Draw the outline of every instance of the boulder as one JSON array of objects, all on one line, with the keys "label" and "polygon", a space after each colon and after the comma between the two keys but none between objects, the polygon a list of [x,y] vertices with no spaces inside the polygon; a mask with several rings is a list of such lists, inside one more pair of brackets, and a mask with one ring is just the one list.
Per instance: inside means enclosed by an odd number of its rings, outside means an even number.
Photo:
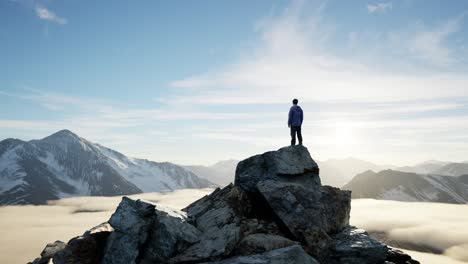
[{"label": "boulder", "polygon": [[348,191],[341,191],[340,189],[328,186],[318,186],[306,187],[301,184],[281,182],[269,180],[258,182],[256,187],[261,196],[265,201],[264,206],[270,207],[273,212],[280,227],[289,238],[301,242],[305,247],[306,251],[314,256],[319,256],[322,251],[326,249],[331,241],[330,235],[339,232],[349,224],[351,193]]},{"label": "boulder", "polygon": [[147,246],[144,251],[141,263],[161,263],[166,261],[170,258],[177,252],[181,252],[187,249],[191,245],[199,241],[200,240],[201,232],[192,225],[188,223],[185,215],[179,212],[165,208],[157,207],[155,214],[155,219],[148,239]]},{"label": "boulder", "polygon": [[65,248],[57,253],[53,258],[54,264],[100,264],[103,256],[103,253],[106,243],[108,237],[113,230],[111,226],[107,223],[103,223],[85,232],[82,236],[76,237],[70,240]]},{"label": "boulder", "polygon": [[55,256],[57,252],[64,249],[67,245],[67,244],[61,241],[58,240],[53,243],[48,243],[41,253],[40,255],[41,257],[40,258],[36,258],[32,263],[33,264],[48,264],[51,259]]},{"label": "boulder", "polygon": [[334,244],[331,249],[331,253],[327,257],[329,263],[358,264],[368,264],[383,263],[386,259],[386,255],[387,247],[382,243],[370,237],[364,230],[355,228],[350,226],[332,237]]},{"label": "boulder", "polygon": [[140,252],[140,248],[147,240],[149,232],[154,220],[155,206],[152,204],[139,200],[135,201],[127,197],[123,197],[122,200],[116,210],[111,217],[109,223],[115,230],[108,238],[103,260],[102,261],[103,264],[113,264],[122,263],[129,264],[136,263]]},{"label": "boulder", "polygon": [[241,255],[249,255],[261,253],[298,244],[298,243],[279,235],[275,235],[259,233],[251,234],[243,238],[240,242],[236,248],[236,254]]},{"label": "boulder", "polygon": [[386,255],[386,259],[388,263],[399,264],[419,264],[421,263],[417,261],[411,258],[412,257],[408,255],[401,251],[387,246]]},{"label": "boulder", "polygon": [[294,182],[300,183],[306,186],[316,186],[321,185],[319,174],[319,169],[316,163],[311,157],[306,147],[300,146],[290,146],[282,148],[276,151],[272,151],[268,152],[248,158],[238,163],[235,174],[235,185],[248,192],[254,192],[256,184],[260,181],[267,180]]},{"label": "boulder", "polygon": [[190,219],[197,229],[201,231],[200,242],[196,243],[180,254],[171,259],[171,263],[186,262],[192,262],[203,261],[225,257],[231,254],[239,240],[241,239],[243,230],[249,228],[242,228],[244,222],[251,209],[251,204],[246,194],[239,188],[231,184],[222,189],[217,189],[211,194],[193,203],[184,209],[187,213],[188,218]]},{"label": "boulder", "polygon": [[293,245],[291,246],[282,248],[266,252],[261,254],[257,254],[246,256],[240,256],[218,261],[208,262],[203,264],[268,264],[283,264],[287,263],[296,264],[320,264],[314,258],[309,255],[303,250],[301,246],[297,245]]}]

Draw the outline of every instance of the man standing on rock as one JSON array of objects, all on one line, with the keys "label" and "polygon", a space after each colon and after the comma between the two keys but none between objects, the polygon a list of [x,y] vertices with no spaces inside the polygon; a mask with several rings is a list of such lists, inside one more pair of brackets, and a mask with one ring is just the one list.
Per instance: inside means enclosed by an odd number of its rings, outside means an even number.
[{"label": "man standing on rock", "polygon": [[296,143],[296,132],[299,141],[299,145],[302,145],[302,140],[301,127],[303,120],[303,112],[300,106],[297,105],[299,100],[295,99],[293,101],[293,105],[290,109],[288,119],[288,126],[290,127],[291,137],[291,145],[295,145]]}]

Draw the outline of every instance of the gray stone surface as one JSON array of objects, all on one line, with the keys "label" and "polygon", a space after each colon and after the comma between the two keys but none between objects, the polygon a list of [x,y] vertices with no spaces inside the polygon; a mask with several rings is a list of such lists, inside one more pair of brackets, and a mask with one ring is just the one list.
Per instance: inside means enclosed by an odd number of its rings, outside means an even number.
[{"label": "gray stone surface", "polygon": [[115,264],[119,263],[126,264],[130,264],[137,263],[137,259],[140,253],[140,249],[147,239],[149,232],[154,220],[155,207],[154,205],[140,200],[134,201],[127,197],[123,197],[118,207],[108,222],[115,230],[108,238],[104,256],[102,263],[105,264]]},{"label": "gray stone surface", "polygon": [[386,259],[388,263],[399,264],[419,264],[421,263],[417,261],[411,258],[412,257],[399,250],[393,248],[387,247],[386,254]]},{"label": "gray stone surface", "polygon": [[33,264],[48,264],[52,258],[56,255],[56,253],[64,249],[67,245],[67,244],[61,241],[58,240],[53,243],[48,243],[41,253],[40,255],[41,257],[40,258],[36,258],[32,263]]},{"label": "gray stone surface", "polygon": [[192,221],[196,228],[201,231],[200,241],[172,259],[171,263],[184,262],[192,262],[208,260],[215,258],[221,258],[230,255],[243,235],[243,224],[246,220],[245,215],[247,215],[251,209],[251,205],[245,193],[239,188],[229,184],[226,188],[216,190],[211,194],[193,203],[183,210],[186,211],[188,216]]},{"label": "gray stone surface", "polygon": [[243,255],[249,255],[261,253],[298,244],[298,243],[288,239],[282,236],[276,235],[267,234],[259,233],[251,234],[243,238],[240,242],[236,248],[236,254]]},{"label": "gray stone surface", "polygon": [[54,264],[97,264],[101,263],[101,261],[108,236],[109,236],[113,229],[108,223],[104,223],[97,226],[86,232],[81,236],[73,238],[69,241],[67,246],[56,254],[53,259]]},{"label": "gray stone surface", "polygon": [[219,261],[207,262],[204,264],[320,264],[314,258],[309,255],[303,250],[301,246],[297,245],[293,245],[291,246],[282,248],[270,251],[260,254],[256,254],[247,256],[243,256],[235,257]]},{"label": "gray stone surface", "polygon": [[150,231],[150,235],[142,258],[141,263],[158,263],[165,262],[177,252],[181,252],[187,249],[191,245],[199,241],[200,240],[201,232],[192,225],[187,222],[185,216],[175,211],[166,212],[161,210],[156,210],[154,223]]},{"label": "gray stone surface", "polygon": [[272,209],[278,220],[292,238],[304,244],[306,250],[312,255],[317,256],[325,249],[329,247],[330,235],[340,231],[349,224],[350,204],[350,197],[351,195],[349,191],[341,191],[340,189],[328,186],[320,186],[304,187],[303,185],[295,183],[288,183],[268,180],[257,183],[257,189],[270,208]]},{"label": "gray stone surface", "polygon": [[235,175],[235,185],[246,191],[254,192],[257,182],[264,180],[270,180],[291,182],[295,182],[310,186],[320,185],[319,170],[318,165],[311,157],[306,147],[300,146],[288,146],[280,149],[276,151],[272,151],[251,157],[238,163]]},{"label": "gray stone surface", "polygon": [[386,253],[387,249],[386,245],[370,237],[364,230],[353,227],[348,227],[341,232],[333,236],[334,246],[332,247],[331,254],[326,258],[331,259],[330,263],[357,264],[368,264],[383,263],[386,259]]},{"label": "gray stone surface", "polygon": [[51,243],[47,244],[41,254],[41,257],[45,259],[49,259],[53,257],[57,252],[65,248],[67,244],[64,242],[58,240],[53,243]]}]

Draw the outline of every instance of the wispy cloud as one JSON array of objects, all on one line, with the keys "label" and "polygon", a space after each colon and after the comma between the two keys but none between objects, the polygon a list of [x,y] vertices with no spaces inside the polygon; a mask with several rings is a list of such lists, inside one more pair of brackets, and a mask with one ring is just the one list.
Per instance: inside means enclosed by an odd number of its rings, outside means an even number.
[{"label": "wispy cloud", "polygon": [[[323,18],[323,6],[312,8],[301,2],[295,2],[292,8],[286,9],[280,16],[262,22],[258,30],[259,37],[249,50],[237,60],[215,70],[173,81],[171,85],[176,88],[185,88],[187,92],[181,99],[195,103],[248,104],[281,103],[291,97],[300,97],[303,102],[351,101],[356,102],[441,99],[451,97],[468,97],[468,75],[441,71],[422,74],[420,72],[396,71],[391,72],[379,69],[371,64],[367,66],[361,58],[337,56],[331,52],[327,41],[334,32],[334,27],[327,24]],[[412,44],[415,53],[429,56],[434,51],[433,57],[443,61],[444,46],[441,46],[442,38],[454,30],[457,23],[452,22],[434,39],[426,34],[415,35]],[[431,40],[428,44],[420,40],[425,38]],[[400,58],[401,63],[409,63],[404,58]],[[392,52],[391,47],[384,52]],[[379,63],[386,64],[385,60]],[[404,41],[403,36],[399,40]]]},{"label": "wispy cloud", "polygon": [[393,6],[391,2],[387,2],[385,3],[369,4],[367,5],[367,9],[369,13],[385,13],[388,11],[392,10]]},{"label": "wispy cloud", "polygon": [[446,65],[451,64],[454,60],[454,55],[452,51],[448,46],[447,39],[452,35],[460,30],[464,18],[467,14],[462,14],[441,24],[434,28],[427,28],[424,24],[420,23],[419,27],[409,39],[408,43],[410,51],[414,53],[414,55],[424,60],[440,65]]},{"label": "wispy cloud", "polygon": [[63,25],[67,23],[67,19],[64,18],[59,16],[52,11],[41,5],[37,5],[35,8],[35,11],[37,15],[40,19],[49,21],[54,22],[58,24]]}]

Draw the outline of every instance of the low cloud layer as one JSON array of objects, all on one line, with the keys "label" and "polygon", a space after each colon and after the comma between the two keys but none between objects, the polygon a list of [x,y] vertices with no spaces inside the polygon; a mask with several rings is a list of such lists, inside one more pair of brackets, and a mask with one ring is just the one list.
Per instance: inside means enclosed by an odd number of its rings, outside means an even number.
[{"label": "low cloud layer", "polygon": [[370,231],[386,232],[390,238],[398,241],[414,243],[414,244],[427,246],[444,252],[444,255],[456,260],[468,262],[468,230],[467,226],[468,220],[468,205],[461,205],[437,203],[414,203],[390,201],[380,201],[369,199],[359,199],[353,201],[352,209],[351,224]]},{"label": "low cloud layer", "polygon": [[[12,264],[26,263],[35,259],[43,249],[46,244],[58,240],[67,242],[71,238],[82,234],[90,228],[108,220],[122,198],[117,196],[115,197],[80,197],[64,199],[52,202],[47,206],[12,206],[0,207],[0,249],[1,263],[8,263]],[[167,193],[149,193],[130,196],[130,197],[148,200],[163,206],[171,207],[175,209],[180,209],[186,206],[192,202],[210,193],[213,189],[201,189],[199,190],[183,190]]]}]

